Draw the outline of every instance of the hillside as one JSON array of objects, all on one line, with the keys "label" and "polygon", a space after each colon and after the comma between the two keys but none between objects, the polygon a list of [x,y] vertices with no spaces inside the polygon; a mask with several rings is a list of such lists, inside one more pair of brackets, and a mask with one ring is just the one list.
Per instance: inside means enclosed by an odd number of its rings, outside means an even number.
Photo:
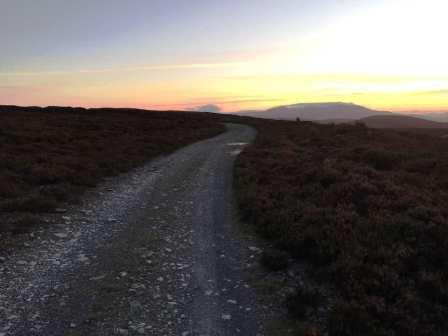
[{"label": "hillside", "polygon": [[448,112],[432,112],[430,113],[425,113],[413,114],[412,116],[416,117],[433,121],[442,122],[448,122]]},{"label": "hillside", "polygon": [[60,107],[39,108],[35,107],[0,106],[0,235],[5,232],[20,233],[35,225],[40,224],[39,215],[63,207],[65,203],[73,201],[84,191],[96,185],[106,177],[116,175],[141,165],[154,157],[171,152],[189,144],[218,134],[224,131],[224,126],[211,119],[209,113],[169,112],[161,112],[126,109],[91,109]]},{"label": "hillside", "polygon": [[313,120],[317,121],[322,120],[354,120],[364,118],[370,116],[382,114],[387,115],[391,112],[376,111],[356,104],[336,102],[331,102],[327,103],[305,103],[281,106],[272,108],[265,111],[253,112],[245,112],[235,113],[239,115],[271,119],[290,120],[295,120],[299,118],[303,120]]},{"label": "hillside", "polygon": [[373,128],[380,128],[403,129],[418,129],[422,128],[429,129],[448,129],[448,123],[445,123],[427,120],[420,118],[411,116],[397,115],[377,115],[373,116],[367,117],[358,120],[363,123],[367,126]]},{"label": "hillside", "polygon": [[[251,222],[259,233],[298,260],[314,266],[309,269],[318,281],[335,289],[336,293],[326,320],[326,331],[322,335],[340,336],[381,335],[409,335],[428,336],[448,334],[448,264],[444,256],[448,246],[448,139],[418,133],[387,130],[369,129],[361,125],[320,125],[315,123],[268,121],[258,123],[259,136],[255,144],[243,151],[237,162],[235,184],[241,210],[245,219]],[[300,285],[299,290],[287,301],[291,317],[297,321],[309,321],[311,314],[317,314],[327,299],[326,290]],[[321,335],[309,332],[305,335]]]}]

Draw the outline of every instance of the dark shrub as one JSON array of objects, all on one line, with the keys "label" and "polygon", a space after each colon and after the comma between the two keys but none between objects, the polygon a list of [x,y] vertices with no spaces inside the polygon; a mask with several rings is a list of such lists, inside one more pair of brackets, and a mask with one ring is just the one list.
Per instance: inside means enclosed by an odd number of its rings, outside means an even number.
[{"label": "dark shrub", "polygon": [[51,212],[58,207],[58,202],[54,199],[50,197],[44,198],[38,195],[35,195],[24,198],[14,200],[6,201],[1,208],[4,212],[18,212],[41,213],[46,213]]},{"label": "dark shrub", "polygon": [[268,250],[264,250],[261,257],[261,261],[262,265],[271,270],[276,271],[286,269],[288,266],[288,261],[289,257],[288,253],[285,252],[280,250],[274,249],[266,249]]},{"label": "dark shrub", "polygon": [[401,163],[401,159],[400,154],[380,149],[371,149],[362,154],[362,159],[364,162],[378,170],[390,170],[396,168]]},{"label": "dark shrub", "polygon": [[11,222],[9,223],[8,227],[9,231],[13,233],[14,234],[19,234],[28,232],[30,229],[37,225],[41,223],[41,222],[37,216],[29,214],[24,214],[20,215]]},{"label": "dark shrub", "polygon": [[193,142],[216,135],[224,130],[224,126],[208,114],[181,112],[160,112],[124,109],[83,109],[50,107],[46,108],[25,108],[10,106],[0,106],[0,211],[20,216],[22,212],[40,213],[53,211],[57,207],[59,202],[73,201],[87,188],[96,186],[104,177],[115,175],[141,165],[156,156],[169,152]]},{"label": "dark shrub", "polygon": [[[432,131],[402,132],[369,129],[360,125],[322,125],[292,122],[254,121],[259,133],[256,143],[241,154],[235,169],[235,184],[240,204],[258,230],[294,257],[304,259],[314,266],[313,272],[319,280],[334,285],[339,300],[333,307],[329,321],[330,335],[405,335],[448,335],[448,260],[445,256],[448,249],[448,140],[431,135]],[[300,298],[292,298],[287,305],[301,318],[308,313]]]},{"label": "dark shrub", "polygon": [[317,288],[313,288],[301,287],[295,295],[291,296],[287,299],[286,303],[289,313],[293,316],[297,318],[304,318],[308,313],[317,308],[323,298]]},{"label": "dark shrub", "polygon": [[329,333],[333,336],[379,336],[394,335],[394,332],[389,332],[382,327],[377,325],[378,321],[375,321],[374,317],[368,314],[362,306],[355,302],[348,303],[339,303],[332,311],[329,320]]}]

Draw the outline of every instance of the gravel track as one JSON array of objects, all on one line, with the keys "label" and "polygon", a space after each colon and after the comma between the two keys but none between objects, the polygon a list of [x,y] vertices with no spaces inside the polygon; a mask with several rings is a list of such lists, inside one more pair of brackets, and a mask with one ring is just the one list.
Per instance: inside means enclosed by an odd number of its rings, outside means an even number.
[{"label": "gravel track", "polygon": [[152,161],[144,167],[108,181],[88,193],[81,205],[71,207],[63,214],[52,217],[53,224],[23,239],[23,247],[0,258],[0,335],[212,335],[264,335],[264,321],[270,318],[270,309],[258,301],[251,281],[258,268],[256,260],[260,250],[240,230],[236,220],[232,193],[233,163],[243,146],[254,139],[255,131],[247,126],[228,124],[226,133],[211,139],[191,145],[172,154]]}]

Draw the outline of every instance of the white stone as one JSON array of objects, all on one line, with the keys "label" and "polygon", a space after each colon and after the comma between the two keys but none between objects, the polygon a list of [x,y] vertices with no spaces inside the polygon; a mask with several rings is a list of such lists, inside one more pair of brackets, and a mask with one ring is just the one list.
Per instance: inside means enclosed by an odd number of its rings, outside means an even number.
[{"label": "white stone", "polygon": [[222,314],[222,316],[221,316],[223,320],[231,320],[231,315],[229,314]]}]

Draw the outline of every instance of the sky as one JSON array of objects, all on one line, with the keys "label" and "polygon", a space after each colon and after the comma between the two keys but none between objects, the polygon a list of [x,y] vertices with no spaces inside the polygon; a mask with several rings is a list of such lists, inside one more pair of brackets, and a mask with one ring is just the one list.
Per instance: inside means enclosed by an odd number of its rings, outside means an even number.
[{"label": "sky", "polygon": [[355,103],[377,109],[395,111],[448,111],[448,45],[446,41],[448,30],[448,0],[438,0],[207,0],[0,0],[0,104],[31,105],[47,106],[52,105],[98,107],[134,107],[152,109],[194,109],[199,107],[216,106],[223,111],[250,110],[295,103],[339,101]]}]

